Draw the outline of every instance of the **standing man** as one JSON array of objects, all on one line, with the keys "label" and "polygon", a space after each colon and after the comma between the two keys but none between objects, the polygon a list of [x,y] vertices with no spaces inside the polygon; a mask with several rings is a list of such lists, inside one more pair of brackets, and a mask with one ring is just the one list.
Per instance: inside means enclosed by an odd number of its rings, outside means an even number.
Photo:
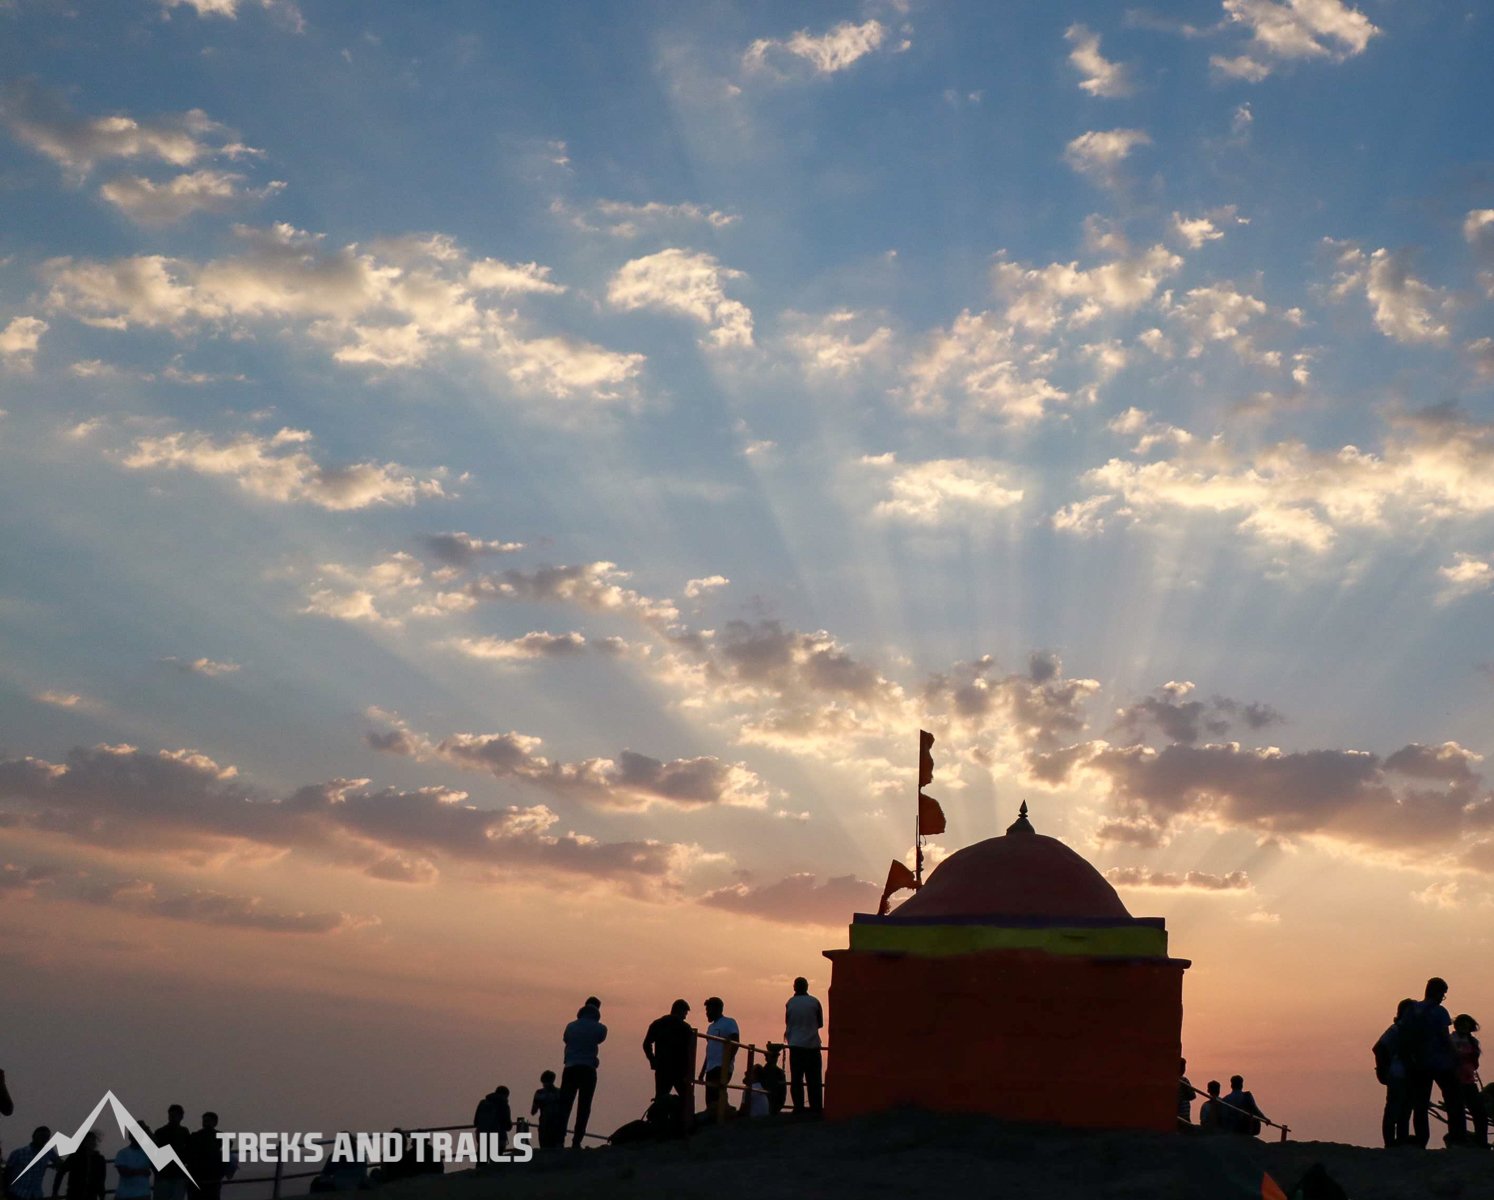
[{"label": "standing man", "polygon": [[580,1149],[588,1125],[599,1065],[599,1046],[607,1037],[607,1027],[599,1021],[599,1009],[589,1001],[578,1010],[576,1019],[567,1025],[563,1033],[564,1054],[561,1088],[564,1097],[566,1120],[568,1124],[573,1101],[577,1107],[572,1148]]},{"label": "standing man", "polygon": [[724,1015],[724,1002],[718,997],[710,997],[703,1003],[709,1023],[706,1032],[714,1040],[707,1040],[704,1064],[698,1078],[706,1084],[706,1107],[709,1119],[714,1120],[719,1096],[731,1079],[735,1055],[740,1038],[740,1031],[736,1020]]},{"label": "standing man", "polygon": [[803,976],[793,980],[794,995],[786,1002],[785,1019],[786,1023],[785,1040],[788,1047],[790,1074],[790,1093],[794,1115],[800,1115],[804,1112],[805,1088],[808,1084],[808,1112],[817,1115],[822,1112],[822,1071],[820,1030],[824,1023],[822,1007],[819,1000],[808,994],[808,981]]},{"label": "standing man", "polygon": [[690,1074],[695,1035],[685,1018],[691,1009],[685,1000],[678,999],[672,1003],[670,1013],[655,1020],[648,1029],[642,1046],[655,1077],[655,1106],[664,1103],[673,1091],[678,1097],[677,1127],[688,1128],[693,1114],[693,1100]]},{"label": "standing man", "polygon": [[219,1117],[216,1112],[208,1111],[201,1114],[201,1127],[189,1135],[187,1155],[184,1160],[195,1185],[188,1188],[189,1200],[219,1200],[224,1179],[231,1178],[237,1168],[236,1152],[229,1150],[230,1157],[227,1161],[218,1134]]},{"label": "standing man", "polygon": [[40,1200],[43,1195],[43,1180],[48,1167],[60,1170],[61,1162],[55,1148],[47,1151],[34,1166],[29,1166],[52,1138],[49,1127],[42,1126],[35,1129],[30,1143],[11,1152],[5,1164],[4,1180],[6,1193],[10,1200]]},{"label": "standing man", "polygon": [[151,1162],[132,1134],[128,1134],[127,1144],[115,1155],[114,1163],[118,1177],[118,1182],[115,1192],[115,1200],[147,1200],[151,1195]]},{"label": "standing man", "polygon": [[1412,1108],[1412,1144],[1425,1148],[1430,1138],[1429,1114],[1432,1084],[1437,1082],[1447,1109],[1449,1141],[1461,1140],[1466,1134],[1466,1119],[1462,1108],[1456,1105],[1457,1081],[1456,1076],[1457,1060],[1449,1032],[1451,1017],[1442,1003],[1449,989],[1445,980],[1434,976],[1427,981],[1424,998],[1416,1007],[1411,1027],[1412,1035],[1404,1040],[1407,1051]]},{"label": "standing man", "polygon": [[[184,1111],[182,1105],[174,1104],[168,1107],[168,1122],[154,1131],[153,1137],[158,1147],[174,1149],[180,1162],[185,1163],[191,1152],[189,1131],[183,1123]],[[154,1200],[186,1200],[188,1178],[176,1162],[169,1162],[157,1172],[153,1190]]]},{"label": "standing man", "polygon": [[65,1181],[67,1200],[105,1200],[107,1160],[98,1150],[98,1135],[91,1130],[84,1135],[77,1151],[65,1159],[55,1175],[51,1195],[55,1199],[62,1190]]}]

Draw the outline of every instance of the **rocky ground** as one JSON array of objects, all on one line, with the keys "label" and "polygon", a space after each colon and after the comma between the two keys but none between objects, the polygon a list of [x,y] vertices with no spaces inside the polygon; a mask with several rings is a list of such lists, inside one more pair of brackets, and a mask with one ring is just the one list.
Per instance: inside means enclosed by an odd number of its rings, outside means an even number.
[{"label": "rocky ground", "polygon": [[481,1200],[486,1197],[593,1197],[740,1200],[843,1200],[856,1197],[1031,1197],[1037,1200],[1213,1200],[1258,1199],[1263,1170],[1289,1192],[1311,1165],[1321,1163],[1353,1200],[1494,1199],[1494,1153],[1370,1149],[1331,1143],[1271,1143],[1228,1137],[1079,1132],[1017,1126],[981,1117],[939,1115],[909,1111],[841,1122],[741,1121],[680,1142],[557,1153],[526,1164],[502,1164],[483,1176],[470,1171],[389,1185],[390,1200]]}]

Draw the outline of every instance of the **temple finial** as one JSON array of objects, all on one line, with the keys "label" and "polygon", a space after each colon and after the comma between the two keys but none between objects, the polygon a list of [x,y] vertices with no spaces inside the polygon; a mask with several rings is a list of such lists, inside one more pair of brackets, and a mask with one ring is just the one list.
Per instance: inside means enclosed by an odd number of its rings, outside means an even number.
[{"label": "temple finial", "polygon": [[1016,833],[1036,833],[1028,818],[1028,809],[1025,800],[1021,802],[1018,819],[1006,829],[1008,835]]}]

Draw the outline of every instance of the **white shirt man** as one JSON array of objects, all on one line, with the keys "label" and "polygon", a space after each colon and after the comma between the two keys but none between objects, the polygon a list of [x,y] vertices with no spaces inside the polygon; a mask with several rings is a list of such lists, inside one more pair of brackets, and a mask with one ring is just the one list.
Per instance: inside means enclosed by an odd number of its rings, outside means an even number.
[{"label": "white shirt man", "polygon": [[818,999],[808,994],[808,981],[801,976],[794,981],[794,994],[787,1002],[785,1012],[785,1041],[789,1049],[790,1085],[789,1089],[794,1114],[805,1112],[806,1089],[808,1094],[808,1112],[816,1114],[822,1111],[822,1071],[820,1030],[824,1024],[822,1007]]}]

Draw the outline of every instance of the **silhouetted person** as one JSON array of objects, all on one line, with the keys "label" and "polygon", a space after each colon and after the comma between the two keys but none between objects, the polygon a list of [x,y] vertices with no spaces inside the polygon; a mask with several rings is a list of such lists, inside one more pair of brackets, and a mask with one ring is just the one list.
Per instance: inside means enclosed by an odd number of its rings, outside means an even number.
[{"label": "silhouetted person", "polygon": [[822,1111],[822,1071],[820,1030],[823,1026],[823,1011],[819,1001],[808,994],[808,982],[803,976],[794,980],[794,994],[785,1005],[785,1041],[788,1047],[790,1078],[790,1094],[795,1115],[803,1113],[806,1088],[808,1093],[808,1111],[816,1115]]},{"label": "silhouetted person", "polygon": [[740,1116],[753,1118],[770,1116],[770,1105],[768,1093],[761,1080],[761,1073],[763,1069],[761,1065],[753,1065],[746,1072],[743,1079],[744,1089],[738,1110]]},{"label": "silhouetted person", "polygon": [[546,1069],[541,1076],[541,1087],[535,1092],[530,1113],[539,1117],[539,1149],[564,1149],[567,1117],[569,1106],[564,1092],[555,1085],[555,1072]]},{"label": "silhouetted person", "polygon": [[705,1100],[707,1120],[714,1120],[718,1101],[721,1092],[731,1080],[735,1055],[740,1036],[739,1026],[735,1020],[724,1015],[724,1002],[718,997],[710,997],[703,1003],[708,1023],[706,1032],[712,1040],[707,1040],[704,1063],[697,1078],[706,1083]]},{"label": "silhouetted person", "polygon": [[1478,1084],[1481,1047],[1475,1035],[1479,1025],[1469,1014],[1459,1014],[1454,1021],[1454,1029],[1451,1040],[1457,1060],[1457,1081],[1454,1104],[1450,1105],[1449,1126],[1453,1124],[1452,1108],[1456,1108],[1457,1124],[1464,1127],[1464,1112],[1472,1116],[1473,1129],[1471,1145],[1486,1149],[1488,1144],[1488,1116]]},{"label": "silhouetted person", "polygon": [[1230,1078],[1231,1092],[1224,1097],[1225,1104],[1231,1107],[1223,1109],[1224,1127],[1227,1131],[1248,1136],[1255,1136],[1261,1131],[1261,1122],[1267,1119],[1257,1105],[1252,1093],[1243,1088],[1243,1076],[1235,1075]]},{"label": "silhouetted person", "polygon": [[787,1082],[783,1069],[779,1066],[780,1048],[770,1043],[767,1050],[767,1060],[759,1069],[759,1078],[768,1094],[770,1113],[776,1116],[783,1111],[787,1098]]},{"label": "silhouetted person", "polygon": [[476,1106],[473,1121],[474,1132],[481,1136],[497,1134],[499,1153],[506,1153],[509,1134],[513,1127],[510,1103],[510,1090],[505,1086],[499,1085],[481,1099]]},{"label": "silhouetted person", "polygon": [[355,1153],[340,1153],[334,1149],[322,1166],[317,1176],[312,1179],[309,1190],[314,1193],[341,1192],[362,1190],[368,1186],[368,1173],[366,1164],[360,1161]]},{"label": "silhouetted person", "polygon": [[1185,1058],[1180,1058],[1180,1078],[1178,1094],[1178,1106],[1177,1117],[1180,1126],[1191,1126],[1192,1122],[1191,1106],[1193,1100],[1198,1094],[1187,1078],[1186,1073],[1187,1062]]},{"label": "silhouetted person", "polygon": [[1452,1019],[1442,1004],[1449,990],[1445,980],[1435,976],[1427,981],[1424,999],[1416,1007],[1414,1020],[1407,1027],[1405,1042],[1409,1071],[1408,1075],[1412,1106],[1412,1144],[1425,1148],[1430,1138],[1429,1113],[1433,1082],[1437,1083],[1448,1111],[1448,1139],[1457,1141],[1466,1134],[1466,1125],[1461,1107],[1454,1111],[1453,1098],[1457,1090],[1457,1061],[1448,1029]]},{"label": "silhouetted person", "polygon": [[689,1126],[693,1113],[693,1096],[690,1076],[695,1037],[693,1029],[685,1020],[691,1008],[685,1000],[678,999],[672,1003],[670,1013],[653,1021],[648,1028],[642,1046],[655,1078],[655,1105],[669,1104],[671,1094],[677,1097],[676,1124],[683,1128]]},{"label": "silhouetted person", "polygon": [[188,1190],[189,1200],[219,1200],[223,1181],[236,1173],[237,1161],[233,1151],[229,1151],[229,1158],[226,1162],[218,1133],[219,1116],[216,1112],[209,1111],[201,1114],[201,1127],[188,1136],[188,1151],[184,1160],[195,1184],[189,1181]]},{"label": "silhouetted person", "polygon": [[1201,1134],[1217,1134],[1225,1131],[1224,1110],[1221,1101],[1221,1083],[1215,1079],[1207,1083],[1207,1098],[1200,1107],[1199,1114],[1198,1128]]},{"label": "silhouetted person", "polygon": [[127,1134],[127,1144],[115,1155],[114,1163],[118,1179],[115,1191],[115,1200],[144,1200],[151,1195],[151,1162],[132,1134]]},{"label": "silhouetted person", "polygon": [[7,1116],[13,1115],[14,1107],[12,1098],[8,1090],[4,1071],[0,1069],[0,1115]]},{"label": "silhouetted person", "polygon": [[1382,1139],[1386,1148],[1409,1143],[1412,1106],[1410,1074],[1406,1051],[1410,1041],[1416,1034],[1412,1026],[1416,1020],[1417,1001],[1406,997],[1398,1005],[1395,1019],[1373,1046],[1376,1077],[1386,1088],[1386,1097],[1382,1120]]},{"label": "silhouetted person", "polygon": [[570,1121],[571,1106],[575,1104],[576,1112],[572,1145],[580,1149],[588,1125],[599,1065],[599,1046],[607,1037],[607,1028],[599,1019],[599,1009],[590,1002],[578,1009],[577,1017],[565,1027],[563,1038],[565,1046],[561,1086],[566,1098],[566,1124]]},{"label": "silhouetted person", "polygon": [[[164,1148],[168,1147],[175,1151],[181,1161],[185,1163],[189,1149],[189,1131],[183,1123],[184,1111],[182,1106],[174,1104],[168,1107],[168,1122],[154,1131],[153,1137],[158,1147]],[[169,1162],[157,1172],[153,1192],[154,1200],[186,1200],[187,1179],[181,1168],[174,1162]]]},{"label": "silhouetted person", "polygon": [[52,1136],[49,1127],[41,1126],[35,1129],[30,1143],[13,1151],[6,1160],[4,1179],[7,1195],[14,1200],[39,1200],[43,1195],[43,1181],[47,1168],[60,1169],[60,1160],[54,1148],[50,1150],[28,1171],[27,1167]]},{"label": "silhouetted person", "polygon": [[98,1135],[90,1130],[84,1137],[77,1150],[63,1161],[54,1175],[52,1197],[57,1197],[65,1185],[67,1200],[105,1200],[107,1161],[98,1148]]}]

